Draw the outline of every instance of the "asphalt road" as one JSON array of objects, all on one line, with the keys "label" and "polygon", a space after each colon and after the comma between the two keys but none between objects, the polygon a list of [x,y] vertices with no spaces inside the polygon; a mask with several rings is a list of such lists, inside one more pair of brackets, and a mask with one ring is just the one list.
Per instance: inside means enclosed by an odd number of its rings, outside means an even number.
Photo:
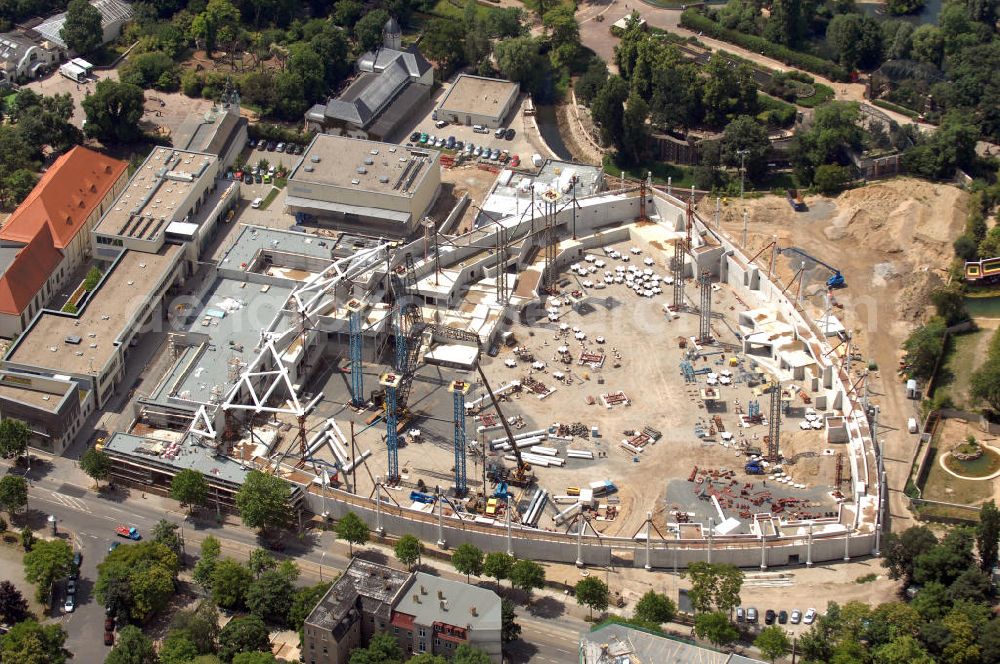
[{"label": "asphalt road", "polygon": [[[103,645],[103,608],[92,594],[97,575],[96,567],[106,554],[110,543],[115,540],[114,527],[120,524],[135,526],[144,536],[163,517],[180,525],[187,552],[197,554],[201,541],[210,534],[221,540],[224,555],[244,560],[251,549],[260,544],[255,533],[233,523],[218,524],[209,513],[205,519],[191,520],[172,502],[135,491],[96,492],[73,480],[81,474],[70,460],[58,458],[44,464],[34,462],[30,474],[29,505],[39,523],[50,514],[58,518],[58,531],[72,535],[74,546],[83,552],[83,566],[77,594],[77,608],[73,614],[62,613],[62,587],[57,594],[59,607],[54,613],[68,632],[67,647],[79,662],[102,662],[109,649]],[[522,639],[509,647],[511,662],[559,664],[576,660],[579,634],[588,628],[585,622],[566,614],[562,600],[554,595],[537,593],[530,614],[523,605],[518,607],[518,621],[522,628]],[[303,581],[314,582],[346,567],[348,560],[346,545],[335,541],[332,533],[315,531],[308,534],[303,544],[293,539],[282,556],[294,559],[300,566]],[[369,545],[364,554],[376,560],[384,560],[387,554]],[[464,581],[461,576],[445,569],[438,572],[444,577]]]}]

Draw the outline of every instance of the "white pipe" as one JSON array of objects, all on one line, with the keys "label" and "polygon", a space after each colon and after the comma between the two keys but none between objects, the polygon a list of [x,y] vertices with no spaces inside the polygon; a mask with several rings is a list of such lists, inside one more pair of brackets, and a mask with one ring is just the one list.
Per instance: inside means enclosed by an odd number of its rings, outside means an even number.
[{"label": "white pipe", "polygon": [[349,463],[344,466],[344,473],[349,472],[359,465],[371,456],[372,454],[371,450],[366,450],[352,462]]},{"label": "white pipe", "polygon": [[323,393],[320,393],[310,401],[307,405],[304,410],[304,414],[308,414],[323,397]]},{"label": "white pipe", "polygon": [[554,448],[541,446],[531,446],[530,451],[531,453],[545,456],[552,457],[558,456],[558,450]]},{"label": "white pipe", "polygon": [[588,459],[594,459],[593,452],[587,450],[581,450],[567,449],[566,456],[571,458]]}]

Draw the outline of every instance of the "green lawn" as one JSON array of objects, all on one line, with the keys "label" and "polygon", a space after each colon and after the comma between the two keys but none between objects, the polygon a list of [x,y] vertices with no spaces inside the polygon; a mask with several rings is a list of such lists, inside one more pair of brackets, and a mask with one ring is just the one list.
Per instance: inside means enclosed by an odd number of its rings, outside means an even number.
[{"label": "green lawn", "polygon": [[939,465],[938,456],[938,441],[934,439],[927,461],[929,468],[927,479],[922,488],[922,497],[926,499],[973,506],[981,503],[992,496],[992,483],[988,481],[965,480],[957,478],[943,470]]},{"label": "green lawn", "polygon": [[830,101],[834,99],[835,93],[831,87],[818,83],[814,83],[815,94],[809,97],[796,99],[796,105],[806,108],[813,108]]},{"label": "green lawn", "polygon": [[[667,185],[669,176],[672,180],[672,185],[676,188],[690,188],[693,183],[693,174],[692,169],[664,162],[655,161],[637,165],[630,166],[625,169],[628,177],[632,179],[644,178],[647,172],[652,172],[653,183]],[[622,169],[615,162],[611,155],[604,155],[603,168],[610,179],[621,178]],[[613,187],[614,183],[609,181],[609,186]]]},{"label": "green lawn", "polygon": [[971,374],[979,365],[985,356],[988,345],[993,333],[992,329],[981,328],[974,331],[952,336],[944,362],[939,373],[934,395],[937,400],[948,396],[957,409],[975,409],[975,404],[971,402],[969,393]]}]

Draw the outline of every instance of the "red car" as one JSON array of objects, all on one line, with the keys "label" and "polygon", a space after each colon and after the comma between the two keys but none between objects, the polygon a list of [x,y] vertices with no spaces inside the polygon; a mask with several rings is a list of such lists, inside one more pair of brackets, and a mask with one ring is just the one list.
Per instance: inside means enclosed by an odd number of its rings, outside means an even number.
[{"label": "red car", "polygon": [[519,155],[514,154],[510,162],[511,167],[517,168],[520,164],[520,160]]},{"label": "red car", "polygon": [[104,645],[109,646],[113,646],[115,638],[114,636],[114,632],[110,631],[105,631],[104,636]]},{"label": "red car", "polygon": [[115,627],[115,619],[109,616],[105,619],[104,628],[106,632],[112,632]]}]

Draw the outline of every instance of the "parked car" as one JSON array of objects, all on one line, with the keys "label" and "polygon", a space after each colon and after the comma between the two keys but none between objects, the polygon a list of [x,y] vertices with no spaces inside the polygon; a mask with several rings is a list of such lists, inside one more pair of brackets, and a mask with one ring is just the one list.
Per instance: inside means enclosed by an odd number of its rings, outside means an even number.
[{"label": "parked car", "polygon": [[251,203],[251,207],[255,209],[259,209],[261,206],[262,202],[262,198],[259,197],[255,197]]},{"label": "parked car", "polygon": [[465,145],[464,142],[459,140],[455,144],[454,149],[458,151],[462,151],[463,150]]},{"label": "parked car", "polygon": [[439,129],[444,127],[448,125],[448,122],[447,122],[443,120],[437,120],[439,121],[435,122],[435,127]]},{"label": "parked car", "polygon": [[105,631],[113,631],[115,628],[115,618],[111,616],[105,617],[104,627]]},{"label": "parked car", "polygon": [[276,148],[275,148],[277,152],[284,152],[285,148],[285,143],[283,142],[279,142],[276,146]]},{"label": "parked car", "polygon": [[428,143],[429,137],[427,133],[421,133],[419,139],[419,143],[424,144]]},{"label": "parked car", "polygon": [[114,632],[110,631],[105,631],[104,636],[104,646],[113,646],[115,641]]},{"label": "parked car", "polygon": [[74,553],[70,575],[70,579],[74,580],[78,578],[82,561],[82,553],[78,551]]},{"label": "parked car", "polygon": [[454,149],[456,140],[454,136],[449,136],[446,142],[446,147],[449,149]]},{"label": "parked car", "polygon": [[776,615],[775,611],[771,609],[767,609],[765,613],[765,624],[770,625],[774,624],[776,619]]},{"label": "parked car", "polygon": [[63,609],[67,613],[74,613],[76,604],[74,594],[70,594],[66,596]]},{"label": "parked car", "polygon": [[817,615],[817,612],[815,608],[808,608],[803,618],[803,623],[809,625],[813,623]]},{"label": "parked car", "polygon": [[510,164],[511,162],[511,166],[517,168],[520,164],[520,159],[519,155],[515,154],[512,158]]},{"label": "parked car", "polygon": [[67,579],[66,590],[67,595],[75,595],[76,591],[76,582],[73,578]]},{"label": "parked car", "polygon": [[473,125],[473,133],[488,134],[489,130],[485,127],[481,125]]},{"label": "parked car", "polygon": [[503,138],[505,134],[505,129],[503,128],[497,128],[494,132],[495,139],[496,138]]},{"label": "parked car", "polygon": [[259,150],[265,150],[268,144],[266,139],[260,139],[257,143],[256,148]]},{"label": "parked car", "polygon": [[411,134],[410,139],[411,142],[415,142],[419,140],[421,135],[421,133],[416,131]]},{"label": "parked car", "polygon": [[516,133],[513,128],[507,128],[504,133],[504,138],[509,141],[514,139]]},{"label": "parked car", "polygon": [[739,624],[745,621],[745,609],[742,607],[738,607],[736,611],[736,619]]},{"label": "parked car", "polygon": [[786,624],[788,621],[788,613],[784,610],[780,610],[778,613],[778,620],[779,624]]},{"label": "parked car", "polygon": [[254,181],[258,184],[262,183],[262,174],[259,173],[254,176]]},{"label": "parked car", "polygon": [[464,151],[466,155],[472,155],[472,154],[476,147],[472,142],[470,142],[465,144],[465,146]]},{"label": "parked car", "polygon": [[253,177],[251,173],[247,172],[244,175],[244,183],[248,184],[252,184],[253,182]]},{"label": "parked car", "polygon": [[802,617],[802,612],[798,609],[793,609],[790,616],[790,622],[793,624],[800,624]]},{"label": "parked car", "polygon": [[267,151],[274,151],[276,147],[277,143],[274,141],[269,141],[266,146]]},{"label": "parked car", "polygon": [[493,148],[490,157],[491,160],[498,160],[500,155],[500,150],[496,148]]},{"label": "parked car", "polygon": [[746,618],[747,622],[752,624],[757,622],[758,616],[756,608],[751,607],[746,610]]},{"label": "parked car", "polygon": [[474,149],[473,153],[475,157],[479,157],[481,156],[483,152],[483,148],[479,146],[478,146]]},{"label": "parked car", "polygon": [[120,544],[121,543],[117,541],[113,541],[109,547],[108,552],[110,553],[114,551]]}]

